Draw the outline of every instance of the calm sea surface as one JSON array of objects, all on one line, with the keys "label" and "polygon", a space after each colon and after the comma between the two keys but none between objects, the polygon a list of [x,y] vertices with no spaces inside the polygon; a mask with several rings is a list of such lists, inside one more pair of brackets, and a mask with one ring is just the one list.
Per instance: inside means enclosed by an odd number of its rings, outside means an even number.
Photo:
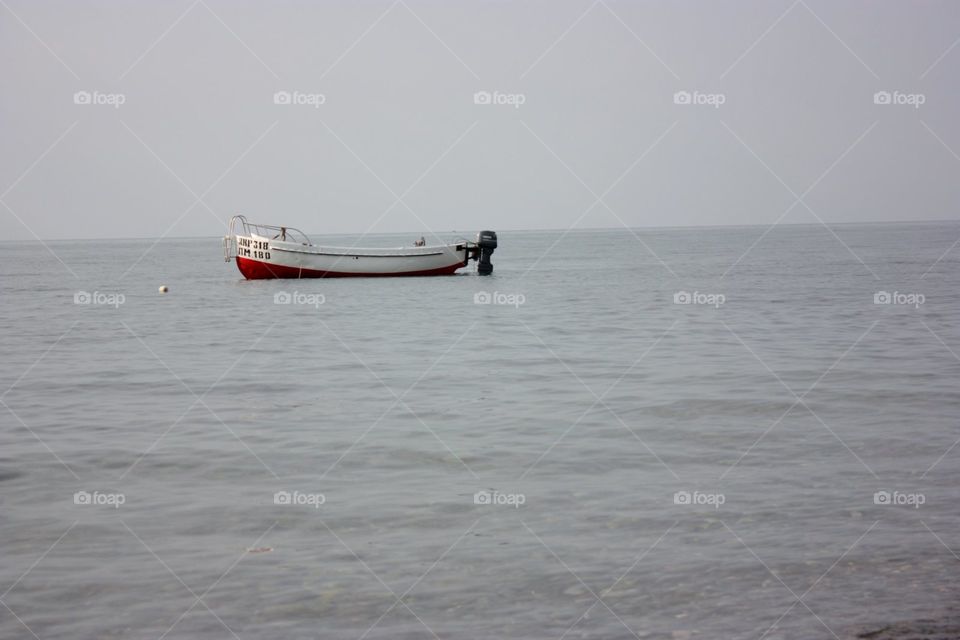
[{"label": "calm sea surface", "polygon": [[[887,225],[797,226],[619,231],[501,232],[494,275],[429,278],[246,282],[222,257],[218,239],[52,242],[55,258],[39,244],[0,243],[0,637],[5,638],[375,638],[749,638],[960,637],[960,244],[960,223]],[[369,238],[371,245],[409,244],[416,235]]]}]

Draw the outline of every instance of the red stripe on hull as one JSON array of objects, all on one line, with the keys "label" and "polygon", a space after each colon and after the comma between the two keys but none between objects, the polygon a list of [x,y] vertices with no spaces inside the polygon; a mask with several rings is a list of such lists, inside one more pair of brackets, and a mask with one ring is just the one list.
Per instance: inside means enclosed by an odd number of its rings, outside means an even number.
[{"label": "red stripe on hull", "polygon": [[341,277],[392,277],[415,276],[449,275],[466,265],[462,262],[458,262],[446,267],[427,270],[393,273],[362,273],[322,271],[266,263],[237,256],[236,261],[240,271],[246,279],[289,279],[312,278]]}]

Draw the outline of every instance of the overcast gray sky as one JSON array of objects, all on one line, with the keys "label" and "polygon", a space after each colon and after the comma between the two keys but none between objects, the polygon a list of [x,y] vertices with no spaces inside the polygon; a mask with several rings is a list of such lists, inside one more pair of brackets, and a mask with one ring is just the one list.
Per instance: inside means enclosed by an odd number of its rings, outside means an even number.
[{"label": "overcast gray sky", "polygon": [[232,213],[319,233],[611,227],[794,223],[956,219],[960,190],[960,45],[960,2],[825,1],[819,0],[649,2],[598,0],[523,2],[401,0],[349,2],[178,0],[167,2],[3,1],[0,5],[0,213],[4,239],[221,235]]}]

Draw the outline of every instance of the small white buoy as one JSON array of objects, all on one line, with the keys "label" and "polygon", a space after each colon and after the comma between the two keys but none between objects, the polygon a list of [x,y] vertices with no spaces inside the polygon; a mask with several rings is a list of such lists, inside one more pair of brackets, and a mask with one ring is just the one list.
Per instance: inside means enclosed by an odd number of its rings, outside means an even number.
[{"label": "small white buoy", "polygon": [[167,293],[168,291],[168,287],[165,285],[163,285],[159,287],[159,292],[162,293]]}]

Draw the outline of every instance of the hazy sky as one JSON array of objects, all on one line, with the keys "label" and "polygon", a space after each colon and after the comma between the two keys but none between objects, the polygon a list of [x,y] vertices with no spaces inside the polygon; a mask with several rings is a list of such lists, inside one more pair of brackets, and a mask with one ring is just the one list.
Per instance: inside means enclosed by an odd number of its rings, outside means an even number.
[{"label": "hazy sky", "polygon": [[4,0],[0,5],[0,193],[3,239],[221,235],[232,213],[319,233],[590,227],[800,223],[957,219],[960,196],[960,3],[810,0],[629,2],[609,0],[521,2],[471,1],[260,2],[215,0],[93,2]]}]

